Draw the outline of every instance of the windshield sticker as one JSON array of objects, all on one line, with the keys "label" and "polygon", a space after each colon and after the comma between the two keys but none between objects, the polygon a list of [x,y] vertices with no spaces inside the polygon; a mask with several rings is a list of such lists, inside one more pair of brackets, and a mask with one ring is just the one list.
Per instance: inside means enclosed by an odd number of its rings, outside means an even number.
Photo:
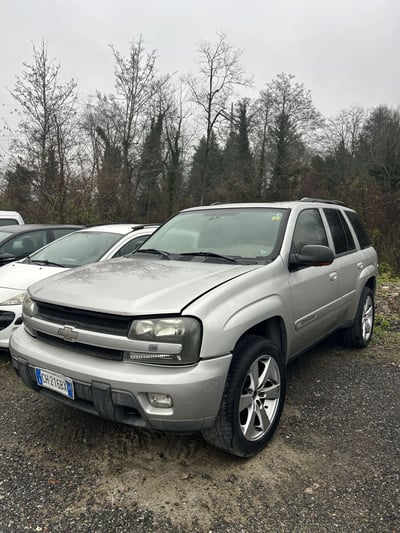
[{"label": "windshield sticker", "polygon": [[281,213],[277,213],[273,215],[272,216],[272,221],[280,221],[282,217],[282,214]]}]

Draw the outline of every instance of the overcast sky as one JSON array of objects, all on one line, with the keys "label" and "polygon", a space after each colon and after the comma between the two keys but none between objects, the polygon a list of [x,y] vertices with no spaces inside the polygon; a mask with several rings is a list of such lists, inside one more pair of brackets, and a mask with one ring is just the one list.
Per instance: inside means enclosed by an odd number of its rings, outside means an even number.
[{"label": "overcast sky", "polygon": [[400,104],[400,0],[63,0],[0,0],[0,52],[1,56],[0,97],[0,132],[5,119],[12,123],[11,113],[15,105],[7,90],[14,87],[16,76],[22,72],[24,62],[32,63],[32,44],[39,46],[43,38],[47,43],[49,57],[61,64],[61,77],[64,82],[74,77],[83,98],[97,91],[113,92],[113,58],[108,44],[112,44],[126,56],[131,41],[143,36],[147,51],[157,50],[159,73],[177,72],[177,76],[196,70],[195,64],[196,50],[200,40],[215,42],[217,32],[224,32],[230,45],[243,50],[242,64],[247,74],[254,76],[255,89],[247,94],[252,97],[281,72],[292,74],[311,91],[315,107],[326,116],[332,116],[355,104],[370,107],[385,104],[397,108]]}]

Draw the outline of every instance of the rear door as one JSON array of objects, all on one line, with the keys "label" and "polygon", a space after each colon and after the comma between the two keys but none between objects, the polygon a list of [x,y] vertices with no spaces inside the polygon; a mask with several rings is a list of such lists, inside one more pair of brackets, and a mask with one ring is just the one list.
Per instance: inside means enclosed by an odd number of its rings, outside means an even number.
[{"label": "rear door", "polygon": [[359,279],[364,266],[362,255],[357,249],[356,245],[346,220],[341,211],[341,210],[333,208],[324,208],[323,212],[326,218],[332,237],[335,254],[335,261],[339,278],[340,291],[342,302],[342,312],[341,317],[343,321],[350,320],[353,316],[348,316],[349,310],[354,309],[358,295]]}]

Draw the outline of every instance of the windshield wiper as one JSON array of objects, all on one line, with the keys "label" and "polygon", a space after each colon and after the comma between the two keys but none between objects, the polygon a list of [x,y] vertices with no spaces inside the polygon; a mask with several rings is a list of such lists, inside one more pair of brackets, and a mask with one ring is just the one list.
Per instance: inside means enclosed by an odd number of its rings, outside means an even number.
[{"label": "windshield wiper", "polygon": [[178,255],[189,257],[192,256],[197,256],[213,258],[220,259],[224,260],[228,262],[238,264],[239,262],[233,258],[219,254],[211,252],[200,251],[198,252],[192,252],[182,253]]},{"label": "windshield wiper", "polygon": [[169,260],[170,256],[169,252],[162,250],[161,250],[150,248],[147,249],[140,249],[134,252],[135,253],[145,253],[157,255],[160,255],[165,258]]},{"label": "windshield wiper", "polygon": [[47,260],[40,260],[30,259],[29,263],[33,263],[41,265],[52,266],[60,267],[65,268],[65,265],[54,262]]}]

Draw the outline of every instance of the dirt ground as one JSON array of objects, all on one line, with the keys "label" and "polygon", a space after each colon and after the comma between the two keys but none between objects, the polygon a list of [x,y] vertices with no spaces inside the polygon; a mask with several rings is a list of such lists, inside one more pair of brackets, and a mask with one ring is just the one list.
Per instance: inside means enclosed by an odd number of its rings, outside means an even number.
[{"label": "dirt ground", "polygon": [[290,365],[287,401],[279,427],[268,447],[256,457],[245,460],[225,455],[206,444],[199,435],[179,436],[145,432],[109,422],[74,410],[45,398],[26,388],[13,372],[8,353],[0,355],[0,532],[162,532],[251,533],[255,532],[322,533],[341,532],[400,533],[400,308],[399,285],[387,284],[380,287],[377,302],[378,322],[373,342],[364,350],[346,350],[333,337]]}]

